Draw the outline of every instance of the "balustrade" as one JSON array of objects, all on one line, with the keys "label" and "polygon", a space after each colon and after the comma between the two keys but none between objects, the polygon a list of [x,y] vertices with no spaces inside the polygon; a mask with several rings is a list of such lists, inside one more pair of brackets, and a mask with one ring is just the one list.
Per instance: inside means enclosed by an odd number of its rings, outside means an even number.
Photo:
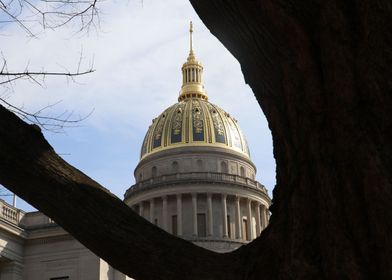
[{"label": "balustrade", "polygon": [[23,215],[20,210],[10,205],[9,205],[4,201],[0,201],[0,217],[1,217],[15,224],[19,224],[20,220],[21,219]]},{"label": "balustrade", "polygon": [[255,180],[237,175],[224,173],[208,172],[188,172],[186,173],[167,174],[159,177],[150,178],[146,180],[139,182],[133,186],[128,190],[126,194],[134,192],[139,190],[142,188],[161,184],[166,182],[166,184],[180,182],[185,180],[190,181],[202,181],[204,180],[209,181],[213,181],[225,183],[234,183],[245,186],[258,189],[267,194],[266,188],[261,184]]}]

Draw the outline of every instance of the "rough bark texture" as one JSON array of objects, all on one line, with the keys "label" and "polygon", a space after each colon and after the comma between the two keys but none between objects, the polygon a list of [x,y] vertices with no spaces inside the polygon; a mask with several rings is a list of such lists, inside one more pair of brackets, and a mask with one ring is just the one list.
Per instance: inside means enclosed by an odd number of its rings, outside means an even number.
[{"label": "rough bark texture", "polygon": [[278,279],[324,278],[333,279],[392,279],[392,213],[391,209],[392,155],[392,73],[391,69],[392,55],[391,1],[358,0],[354,1],[296,1],[270,0],[246,1],[190,0],[203,21],[210,30],[233,54],[240,62],[246,81],[251,87],[268,120],[273,137],[274,153],[277,164],[277,185],[274,190],[271,222],[266,232],[244,251],[250,261],[244,268],[246,279]]},{"label": "rough bark texture", "polygon": [[233,253],[221,255],[209,252],[169,235],[140,218],[123,203],[93,181],[57,156],[39,132],[22,122],[0,106],[0,182],[52,218],[94,252],[122,271],[138,279],[344,279],[392,279],[392,212],[390,207],[392,199],[392,119],[390,111],[392,107],[392,46],[391,23],[392,5],[390,0],[368,1],[300,1],[268,0],[244,1],[192,0],[195,9],[210,30],[218,37],[240,62],[246,80],[252,88],[269,122],[273,137],[275,158],[277,162],[277,185],[275,189],[270,225],[257,240]]}]

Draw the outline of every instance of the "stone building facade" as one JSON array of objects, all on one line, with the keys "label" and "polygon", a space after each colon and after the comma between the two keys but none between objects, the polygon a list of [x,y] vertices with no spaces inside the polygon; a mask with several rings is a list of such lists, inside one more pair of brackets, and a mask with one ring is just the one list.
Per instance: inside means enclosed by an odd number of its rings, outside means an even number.
[{"label": "stone building facade", "polygon": [[[205,248],[219,252],[227,252],[233,250],[257,237],[268,224],[270,200],[265,187],[256,180],[256,168],[251,160],[246,140],[234,118],[219,107],[209,102],[203,83],[203,66],[196,58],[192,45],[192,24],[190,30],[190,51],[187,60],[182,67],[183,82],[177,103],[169,107],[153,121],[147,132],[142,145],[140,162],[134,170],[135,184],[125,192],[124,202],[146,219],[165,230]],[[0,200],[0,280],[123,280],[131,279],[112,268],[104,261],[92,253],[49,218],[39,212],[26,213]]]},{"label": "stone building facade", "polygon": [[33,212],[27,213],[8,204],[0,199],[0,279],[5,280],[120,280],[130,279],[120,272],[112,268],[104,261],[91,252],[65,231],[52,220],[40,212]]}]

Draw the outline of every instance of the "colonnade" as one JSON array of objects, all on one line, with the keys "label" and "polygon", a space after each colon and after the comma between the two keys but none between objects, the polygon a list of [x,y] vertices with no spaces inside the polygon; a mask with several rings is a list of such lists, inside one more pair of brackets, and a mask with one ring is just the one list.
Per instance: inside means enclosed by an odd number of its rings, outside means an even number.
[{"label": "colonnade", "polygon": [[[259,201],[244,197],[224,194],[204,193],[203,200],[205,196],[206,207],[205,211],[206,217],[206,231],[207,237],[220,237],[225,239],[252,240],[257,237],[268,224],[269,214],[267,207]],[[176,234],[180,236],[184,235],[183,230],[183,197],[190,194],[192,207],[191,213],[192,223],[192,232],[190,234],[195,237],[199,236],[198,227],[198,204],[199,196],[203,193],[192,193],[188,194],[177,194],[172,196],[176,196]],[[154,214],[156,206],[156,199],[159,199],[162,206],[162,213],[160,226],[165,230],[172,233],[169,229],[168,224],[168,195],[162,196],[139,202],[133,206],[134,210],[138,204],[139,215],[147,219],[152,223],[157,224],[157,220]],[[230,197],[230,201],[234,200],[234,217],[234,221],[235,235],[229,233],[228,214],[228,197]],[[213,197],[220,196],[221,206],[221,217],[214,217],[213,212]],[[214,233],[214,222],[219,222],[222,226],[222,233]],[[145,208],[149,208],[149,217],[144,217]],[[253,216],[255,219],[255,233],[253,229]],[[241,204],[244,206],[245,201],[245,211],[241,211]],[[216,221],[213,219],[221,219],[221,221]]]}]

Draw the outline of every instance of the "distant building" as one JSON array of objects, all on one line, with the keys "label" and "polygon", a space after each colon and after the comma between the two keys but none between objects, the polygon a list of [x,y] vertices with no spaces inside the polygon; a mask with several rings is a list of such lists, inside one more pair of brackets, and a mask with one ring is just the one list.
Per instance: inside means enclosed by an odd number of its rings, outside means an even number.
[{"label": "distant building", "polygon": [[[192,45],[192,24],[190,30],[190,53],[182,68],[183,82],[177,103],[169,107],[152,122],[143,141],[140,161],[134,171],[136,183],[126,191],[124,202],[147,220],[169,232],[208,249],[220,252],[227,252],[233,250],[257,237],[268,224],[270,200],[265,187],[255,180],[256,168],[250,159],[249,151],[246,140],[234,118],[217,106],[208,102],[208,97],[203,84],[203,67],[195,56]],[[23,279],[30,280],[124,280],[129,278],[112,268],[104,261],[88,250],[49,218],[39,212],[26,213],[0,200],[0,280]]]}]

